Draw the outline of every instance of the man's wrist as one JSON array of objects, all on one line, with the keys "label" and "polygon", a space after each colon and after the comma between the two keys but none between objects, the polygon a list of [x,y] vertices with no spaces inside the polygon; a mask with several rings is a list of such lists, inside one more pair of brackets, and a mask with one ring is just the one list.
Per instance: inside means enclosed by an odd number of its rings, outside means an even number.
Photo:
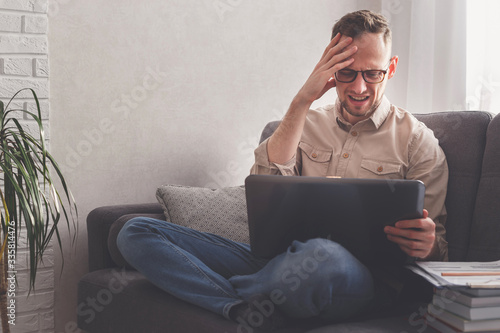
[{"label": "man's wrist", "polygon": [[427,261],[439,261],[441,260],[440,255],[439,245],[436,239],[430,252],[426,257],[425,257],[418,260]]},{"label": "man's wrist", "polygon": [[312,105],[312,102],[302,97],[299,92],[293,99],[290,106],[290,109],[297,110],[309,110],[311,105]]}]

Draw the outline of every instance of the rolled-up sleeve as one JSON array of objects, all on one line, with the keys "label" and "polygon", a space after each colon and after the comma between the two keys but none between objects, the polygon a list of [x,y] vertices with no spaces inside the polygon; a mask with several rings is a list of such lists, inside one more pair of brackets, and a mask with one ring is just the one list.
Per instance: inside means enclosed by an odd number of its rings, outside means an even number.
[{"label": "rolled-up sleeve", "polygon": [[280,164],[271,162],[269,160],[267,148],[269,138],[264,141],[256,148],[254,152],[255,158],[255,162],[250,171],[251,174],[277,175],[281,175],[288,176],[298,175],[296,164],[296,156],[295,156],[284,164]]}]

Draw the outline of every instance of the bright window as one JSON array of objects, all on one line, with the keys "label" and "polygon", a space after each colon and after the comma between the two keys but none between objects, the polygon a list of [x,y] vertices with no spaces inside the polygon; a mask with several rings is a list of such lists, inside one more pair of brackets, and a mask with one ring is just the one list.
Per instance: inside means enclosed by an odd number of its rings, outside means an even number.
[{"label": "bright window", "polygon": [[482,110],[496,113],[500,113],[500,19],[498,15],[500,11],[500,1],[496,0],[467,0],[467,64],[466,101],[467,109],[472,110]]}]

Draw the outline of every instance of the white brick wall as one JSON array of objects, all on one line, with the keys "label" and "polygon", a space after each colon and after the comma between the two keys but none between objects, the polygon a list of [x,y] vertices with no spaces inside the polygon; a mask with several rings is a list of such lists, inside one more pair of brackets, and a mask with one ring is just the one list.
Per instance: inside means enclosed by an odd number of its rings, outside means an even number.
[{"label": "white brick wall", "polygon": [[27,76],[31,76],[33,73],[32,62],[33,62],[31,58],[10,58],[6,57],[2,59],[3,65],[3,69],[2,74],[8,75]]},{"label": "white brick wall", "polygon": [[[48,135],[49,105],[49,75],[47,38],[48,26],[48,0],[0,0],[0,99],[6,103],[18,89],[28,87],[34,89],[40,101],[43,121]],[[26,254],[27,250],[25,241],[21,239],[17,254],[16,265],[18,284],[16,288],[16,325],[11,327],[12,333],[45,333],[54,332],[54,255],[53,248],[49,248],[46,252],[44,264],[40,266],[37,276],[36,289],[27,298],[29,275]],[[21,107],[33,112],[36,110],[33,98],[25,92],[15,103],[15,107]],[[36,129],[36,123],[28,119],[20,119],[26,129]]]},{"label": "white brick wall", "polygon": [[0,29],[1,31],[12,32],[20,32],[21,30],[22,17],[19,15],[4,14],[0,14]]}]

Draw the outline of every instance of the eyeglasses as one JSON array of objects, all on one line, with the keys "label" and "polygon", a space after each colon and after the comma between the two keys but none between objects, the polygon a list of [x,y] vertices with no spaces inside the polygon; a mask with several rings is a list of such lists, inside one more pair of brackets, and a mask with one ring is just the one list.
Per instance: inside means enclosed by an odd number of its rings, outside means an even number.
[{"label": "eyeglasses", "polygon": [[343,69],[336,72],[335,75],[336,80],[343,83],[350,83],[354,81],[357,77],[358,73],[361,73],[363,78],[365,82],[374,84],[379,83],[383,81],[388,70],[373,70],[357,71],[349,69]]}]

